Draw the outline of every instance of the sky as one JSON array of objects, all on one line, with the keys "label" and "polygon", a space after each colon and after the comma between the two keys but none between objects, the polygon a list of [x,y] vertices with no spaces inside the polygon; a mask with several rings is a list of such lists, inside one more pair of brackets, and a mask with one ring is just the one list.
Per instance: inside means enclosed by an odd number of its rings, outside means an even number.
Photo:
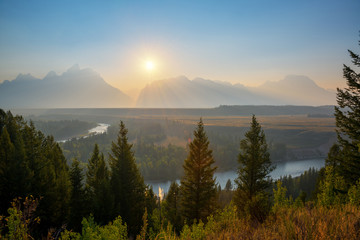
[{"label": "sky", "polygon": [[[243,84],[249,86],[256,86],[268,81],[279,81],[287,75],[304,75],[309,77],[322,87],[329,89],[346,86],[342,74],[343,63],[351,65],[347,49],[359,53],[360,25],[360,0],[304,0],[300,1],[260,0],[215,1],[211,0],[170,0],[94,1],[86,0],[38,1],[0,0],[0,81],[15,79],[19,73],[31,73],[34,77],[43,78],[51,69],[60,74],[75,64],[79,64],[81,68],[91,68],[97,72],[110,84],[128,93],[141,88],[152,81],[184,75],[191,79],[198,77]],[[152,61],[154,68],[150,70],[146,68],[146,61]]]}]

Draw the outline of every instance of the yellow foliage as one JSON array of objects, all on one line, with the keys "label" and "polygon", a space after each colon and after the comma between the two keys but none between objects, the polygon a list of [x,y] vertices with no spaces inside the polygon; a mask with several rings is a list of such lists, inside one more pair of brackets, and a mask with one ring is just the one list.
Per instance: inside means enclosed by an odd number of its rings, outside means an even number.
[{"label": "yellow foliage", "polygon": [[181,235],[179,236],[174,235],[171,229],[165,230],[156,239],[172,240],[195,239],[250,239],[275,239],[279,240],[286,239],[312,239],[316,240],[335,239],[360,239],[360,208],[353,205],[337,205],[329,207],[317,206],[312,208],[309,204],[303,207],[298,207],[288,206],[279,208],[269,216],[265,222],[261,224],[242,218],[237,217],[235,208],[231,206],[214,216],[210,217],[205,225],[201,222],[190,227],[185,226]]}]

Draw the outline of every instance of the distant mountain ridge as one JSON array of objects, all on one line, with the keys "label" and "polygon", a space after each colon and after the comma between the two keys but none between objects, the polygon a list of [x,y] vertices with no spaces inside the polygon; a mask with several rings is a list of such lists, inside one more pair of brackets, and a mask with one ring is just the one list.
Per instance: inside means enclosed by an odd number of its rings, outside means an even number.
[{"label": "distant mountain ridge", "polygon": [[246,87],[240,84],[233,85],[229,83],[209,80],[198,78],[191,80],[183,76],[163,80],[155,81],[148,85],[141,91],[136,104],[137,107],[175,108],[188,107],[213,107],[221,105],[307,105],[311,106],[330,105],[335,104],[335,93],[331,92],[320,87],[312,80],[304,76],[291,75],[277,82],[267,82],[258,87]]},{"label": "distant mountain ridge", "polygon": [[34,77],[29,74],[24,75],[20,74],[12,81],[5,81],[0,84],[0,108],[63,108],[76,107],[80,108],[87,107],[126,107],[132,104],[132,100],[128,96],[118,89],[111,86],[102,79],[99,74],[91,69],[80,69],[78,65],[75,65],[62,74],[58,75],[52,71],[47,74],[42,80]]},{"label": "distant mountain ridge", "polygon": [[[337,103],[335,93],[321,88],[312,80],[304,76],[290,75],[277,82],[267,82],[257,87],[247,87],[243,85],[197,78],[190,80],[185,76],[155,81],[145,86],[141,91],[136,102],[136,107],[145,108],[211,108],[223,105],[291,105],[310,106],[333,105]],[[80,69],[78,65],[75,65],[59,76],[54,71],[50,71],[43,79],[36,78],[29,74],[19,74],[15,80],[0,82],[0,108],[110,108],[133,107],[134,103],[131,98],[118,89],[105,82],[98,73],[90,69]]]}]

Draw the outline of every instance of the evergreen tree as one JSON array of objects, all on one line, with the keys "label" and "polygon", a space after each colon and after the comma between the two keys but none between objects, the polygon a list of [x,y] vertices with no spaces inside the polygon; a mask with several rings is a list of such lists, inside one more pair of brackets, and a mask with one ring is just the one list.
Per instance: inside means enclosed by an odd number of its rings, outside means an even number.
[{"label": "evergreen tree", "polygon": [[194,132],[194,140],[189,145],[189,153],[187,158],[186,158],[183,166],[184,170],[184,175],[181,181],[182,211],[184,216],[188,223],[192,223],[193,220],[200,220],[205,221],[208,216],[215,210],[216,204],[216,188],[214,174],[216,167],[211,166],[215,163],[212,155],[212,151],[209,147],[209,143],[202,120],[201,118],[197,128]]},{"label": "evergreen tree", "polygon": [[119,133],[117,138],[117,142],[112,142],[112,153],[110,154],[111,180],[111,188],[114,195],[114,209],[113,211],[114,217],[120,215],[129,228],[129,235],[134,236],[140,232],[142,219],[145,208],[145,186],[143,178],[140,173],[135,161],[134,155],[132,151],[132,144],[128,144],[127,131],[124,124],[121,120]]},{"label": "evergreen tree", "polygon": [[[55,142],[53,137],[51,135],[45,139],[45,158],[49,160],[49,164],[51,164],[47,166],[47,171],[51,171],[53,179],[51,179],[52,185],[48,184],[46,192],[44,192],[44,199],[40,203],[39,208],[42,208],[46,202],[50,202],[44,213],[45,214],[50,217],[49,221],[44,221],[46,225],[46,223],[51,224],[48,229],[52,226],[62,226],[66,221],[68,217],[69,213],[69,203],[71,196],[71,182],[70,178],[69,169],[67,162],[58,143]],[[49,216],[49,211],[51,214]]]},{"label": "evergreen tree", "polygon": [[182,220],[180,210],[180,187],[176,182],[172,182],[165,198],[164,205],[164,211],[166,219],[170,221],[170,222],[174,227],[175,231],[179,234],[182,228]]},{"label": "evergreen tree", "polygon": [[70,177],[72,188],[71,192],[70,207],[70,216],[69,220],[70,228],[71,228],[75,231],[79,232],[81,229],[81,222],[84,216],[85,218],[86,216],[86,203],[85,190],[83,186],[83,179],[84,177],[82,171],[83,169],[79,166],[80,164],[78,160],[74,159],[71,166],[70,173]]},{"label": "evergreen tree", "polygon": [[245,139],[241,140],[240,145],[240,152],[238,158],[239,167],[238,170],[238,177],[235,181],[237,185],[237,189],[235,195],[235,202],[240,215],[250,215],[254,220],[263,221],[268,209],[268,199],[266,191],[271,185],[271,181],[269,179],[270,172],[275,168],[271,166],[270,157],[264,133],[256,119],[255,115],[253,115],[250,130],[245,135]]},{"label": "evergreen tree", "polygon": [[232,183],[230,179],[228,179],[227,183],[226,181],[225,189],[226,191],[230,191],[234,188],[233,187]]},{"label": "evergreen tree", "polygon": [[93,152],[91,157],[88,162],[88,166],[86,174],[86,189],[88,193],[90,202],[90,207],[91,211],[94,215],[94,219],[100,224],[104,224],[108,223],[111,219],[111,213],[113,201],[113,197],[111,193],[110,184],[110,178],[109,171],[106,165],[103,154],[99,152],[98,144],[95,144]]},{"label": "evergreen tree", "polygon": [[[343,75],[347,83],[347,87],[344,89],[337,89],[337,100],[338,106],[335,107],[335,112],[337,131],[337,136],[341,151],[341,156],[339,159],[339,169],[340,173],[344,178],[348,185],[353,185],[360,177],[360,154],[359,150],[360,138],[360,74],[356,72],[345,64],[343,70]],[[360,67],[360,56],[349,50],[348,50],[353,63],[356,67]]]}]

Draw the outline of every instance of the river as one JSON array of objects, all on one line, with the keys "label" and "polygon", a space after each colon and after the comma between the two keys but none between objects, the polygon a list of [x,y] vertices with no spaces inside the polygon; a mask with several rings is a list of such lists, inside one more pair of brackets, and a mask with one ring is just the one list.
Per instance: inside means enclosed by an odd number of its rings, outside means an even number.
[{"label": "river", "polygon": [[[305,160],[300,160],[288,162],[277,163],[276,169],[270,174],[273,179],[278,179],[282,176],[290,175],[293,177],[299,176],[305,171],[311,168],[319,169],[324,166],[326,160],[322,159],[309,159]],[[217,183],[219,183],[222,189],[224,188],[228,179],[230,179],[234,186],[234,179],[237,178],[237,174],[236,170],[231,170],[224,172],[217,172],[214,174],[216,178]],[[147,181],[145,182],[153,187],[154,193],[158,195],[158,190],[160,186],[166,194],[172,181]],[[177,180],[178,184],[181,180]]]},{"label": "river", "polygon": [[[91,135],[103,134],[103,133],[107,132],[107,130],[110,125],[111,124],[99,123],[97,124],[99,125],[93,128],[88,130],[87,134],[80,137],[75,137],[76,139],[85,138],[89,137]],[[68,141],[69,141],[74,138],[74,137],[69,138],[64,140],[59,140],[56,142],[64,143]]]},{"label": "river", "polygon": [[98,123],[98,126],[89,130],[88,129],[88,134],[102,134],[106,132],[107,132],[107,130],[110,125],[108,124],[102,123]]}]

